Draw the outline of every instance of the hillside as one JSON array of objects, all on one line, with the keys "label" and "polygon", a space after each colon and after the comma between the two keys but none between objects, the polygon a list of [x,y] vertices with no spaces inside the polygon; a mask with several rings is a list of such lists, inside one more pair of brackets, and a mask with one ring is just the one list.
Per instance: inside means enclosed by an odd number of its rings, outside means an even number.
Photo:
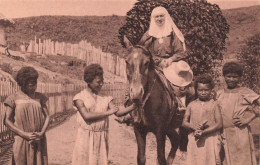
[{"label": "hillside", "polygon": [[[76,43],[82,40],[87,40],[95,46],[100,47],[105,51],[117,55],[121,55],[126,52],[124,48],[122,48],[118,38],[118,29],[125,23],[125,17],[113,15],[115,16],[44,16],[15,19],[16,25],[12,28],[8,28],[8,41],[13,49],[17,49],[23,41],[27,42],[35,37],[44,39],[49,38],[56,41],[62,41]],[[253,6],[251,7],[239,8],[235,9],[223,10],[223,14],[230,26],[230,30],[229,37],[227,41],[227,51],[225,54],[232,57],[239,48],[244,40],[248,37],[260,32],[260,6]]]},{"label": "hillside", "polygon": [[[74,57],[67,57],[65,58],[61,56],[52,55],[48,55],[40,56],[33,53],[27,54],[27,59],[22,61],[8,57],[0,53],[0,78],[4,77],[8,79],[12,79],[9,77],[15,77],[19,69],[24,66],[31,66],[35,68],[39,73],[39,81],[42,82],[56,83],[65,84],[85,84],[83,78],[84,66],[86,65],[85,61],[77,59]],[[111,73],[104,71],[104,76],[105,82],[119,81],[121,82],[125,80],[121,77],[116,76]]]},{"label": "hillside", "polygon": [[116,16],[105,16],[101,17],[95,16],[41,16],[37,17],[33,17],[14,19],[15,23],[14,27],[8,28],[8,40],[10,44],[13,49],[17,49],[22,42],[27,42],[30,40],[34,39],[34,35],[38,38],[45,39],[51,39],[55,41],[62,41],[72,43],[77,43],[82,40],[86,40],[96,47],[100,47],[106,52],[110,52],[113,54],[119,54],[123,50],[120,44],[117,36],[118,30],[124,23],[124,17]]},{"label": "hillside", "polygon": [[223,10],[223,14],[225,17],[227,21],[230,26],[230,33],[228,34],[228,38],[226,46],[227,50],[228,51],[224,54],[227,55],[224,57],[229,58],[234,58],[234,56],[239,50],[244,43],[244,40],[255,35],[255,34],[260,33],[260,6],[252,6],[254,7],[239,8],[237,9]]}]

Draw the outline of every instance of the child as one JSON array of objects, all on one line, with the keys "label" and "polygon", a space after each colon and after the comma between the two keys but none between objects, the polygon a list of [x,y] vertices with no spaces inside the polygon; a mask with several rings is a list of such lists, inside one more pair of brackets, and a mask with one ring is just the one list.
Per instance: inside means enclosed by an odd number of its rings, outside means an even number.
[{"label": "child", "polygon": [[224,163],[228,165],[257,165],[256,161],[254,145],[251,132],[248,124],[254,119],[256,118],[256,114],[253,112],[248,110],[249,105],[254,103],[259,105],[260,103],[259,95],[247,88],[239,86],[239,82],[243,72],[243,69],[241,65],[235,62],[227,62],[223,67],[223,73],[224,77],[227,87],[217,92],[217,98],[220,104],[221,108],[221,112],[223,120],[223,129],[224,143],[225,159]]},{"label": "child", "polygon": [[219,131],[222,127],[222,120],[219,107],[218,102],[211,99],[211,93],[214,86],[213,80],[207,75],[202,75],[197,78],[195,82],[195,94],[197,99],[193,101],[189,104],[185,113],[182,126],[194,132],[188,135],[187,160],[187,165],[213,165],[220,164],[219,154],[219,148],[218,143],[219,145],[218,137]]},{"label": "child", "polygon": [[85,68],[84,75],[84,79],[88,86],[88,87],[79,93],[73,98],[74,104],[78,110],[78,121],[79,125],[76,142],[73,153],[72,165],[78,165],[82,164],[87,165],[108,165],[108,135],[109,121],[108,116],[114,114],[120,116],[130,112],[136,108],[135,103],[126,108],[119,109],[115,107],[112,101],[112,97],[105,97],[98,95],[103,85],[103,70],[101,66],[97,64],[91,64]]},{"label": "child", "polygon": [[21,89],[22,90],[8,96],[4,103],[7,107],[6,114],[4,121],[7,127],[9,127],[14,133],[13,156],[12,160],[12,164],[21,165],[48,165],[47,152],[47,145],[45,133],[47,129],[50,119],[48,111],[46,104],[47,98],[43,95],[41,93],[35,92],[37,87],[38,72],[34,68],[30,67],[22,67],[18,72],[16,78],[17,82]]}]

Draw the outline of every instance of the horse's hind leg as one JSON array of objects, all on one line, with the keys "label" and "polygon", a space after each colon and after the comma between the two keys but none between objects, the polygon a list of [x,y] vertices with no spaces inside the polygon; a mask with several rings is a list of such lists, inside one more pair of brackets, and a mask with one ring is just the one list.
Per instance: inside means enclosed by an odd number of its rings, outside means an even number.
[{"label": "horse's hind leg", "polygon": [[145,165],[146,159],[145,154],[146,142],[146,138],[147,132],[145,131],[143,131],[135,127],[134,126],[134,130],[137,142],[138,147],[137,160],[138,165]]},{"label": "horse's hind leg", "polygon": [[167,136],[169,137],[171,143],[171,147],[172,146],[168,156],[167,159],[167,165],[172,165],[176,154],[177,148],[178,150],[179,140],[180,140],[179,137],[178,133],[174,130],[170,130],[172,131],[167,132]]},{"label": "horse's hind leg", "polygon": [[155,133],[157,144],[157,156],[159,157],[157,157],[159,164],[160,165],[166,165],[165,152],[165,148],[166,134],[163,130],[162,132],[163,129],[161,129]]}]

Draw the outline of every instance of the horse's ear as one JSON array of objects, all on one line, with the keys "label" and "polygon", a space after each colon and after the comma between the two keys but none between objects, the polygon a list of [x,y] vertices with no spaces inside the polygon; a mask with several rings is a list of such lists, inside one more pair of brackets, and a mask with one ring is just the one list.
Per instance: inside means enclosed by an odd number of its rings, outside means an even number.
[{"label": "horse's ear", "polygon": [[133,45],[125,35],[124,34],[123,41],[123,42],[128,50],[130,50],[133,46]]}]

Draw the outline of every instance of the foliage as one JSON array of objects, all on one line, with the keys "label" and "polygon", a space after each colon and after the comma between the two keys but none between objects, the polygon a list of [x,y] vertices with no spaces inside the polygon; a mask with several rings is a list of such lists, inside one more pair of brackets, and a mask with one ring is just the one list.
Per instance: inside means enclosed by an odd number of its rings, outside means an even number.
[{"label": "foliage", "polygon": [[260,93],[260,64],[260,44],[259,46],[260,40],[260,33],[259,33],[252,37],[251,37],[245,41],[246,45],[242,47],[242,48],[239,54],[237,54],[237,58],[244,64],[244,69],[243,84],[254,90],[258,93]]},{"label": "foliage", "polygon": [[127,13],[126,23],[119,29],[119,38],[122,45],[124,46],[123,40],[123,36],[126,35],[127,37],[134,45],[138,43],[143,34],[148,30],[150,20],[150,16],[153,9],[158,6],[162,6],[166,8],[177,26],[181,30],[185,37],[185,42],[188,50],[187,51],[189,57],[187,60],[191,66],[195,74],[211,71],[223,58],[223,52],[225,49],[225,40],[229,31],[229,26],[220,9],[217,5],[213,5],[209,3],[204,0],[199,1],[199,0],[192,1],[190,0],[181,1],[175,0],[139,0],[135,4],[133,8]]},{"label": "foliage", "polygon": [[[84,68],[85,61],[78,59],[77,59],[74,57],[66,56],[66,58],[62,57],[64,56],[50,55],[45,55],[45,57],[43,57],[35,55],[32,55],[28,57],[28,59],[30,62],[30,63],[39,65],[44,68],[53,72],[61,73],[62,75],[66,75],[73,79],[77,79],[82,80],[82,78],[83,72],[82,74],[78,74],[81,73],[83,70],[83,66]],[[80,64],[81,65],[76,65],[76,64]]]},{"label": "foliage", "polygon": [[[118,31],[125,23],[126,16],[112,16],[43,16],[20,18],[14,19],[15,23],[14,27],[7,27],[7,40],[12,50],[14,49],[18,50],[24,41],[27,45],[29,40],[34,40],[35,36],[42,39],[51,39],[55,41],[60,41],[72,43],[77,43],[82,40],[86,40],[96,47],[100,47],[103,51],[113,53],[111,54],[122,56],[128,51],[122,47],[118,37]],[[238,48],[240,48],[243,40],[249,36],[253,35],[259,30],[258,26],[260,22],[258,18],[260,17],[259,6],[252,6],[250,7],[224,10],[221,11],[230,26],[230,31],[226,46],[228,51],[223,54],[229,57],[237,52]],[[246,15],[247,20],[240,22],[239,20],[241,15]]]},{"label": "foliage", "polygon": [[35,38],[46,39],[50,39],[54,41],[74,43],[78,43],[82,40],[86,40],[96,47],[101,47],[104,51],[109,52],[115,54],[115,55],[119,53],[118,50],[122,48],[118,38],[117,37],[117,33],[119,28],[123,23],[125,17],[119,16],[112,15],[114,16],[42,16],[23,18],[15,19],[15,23],[14,27],[7,27],[7,39],[11,48],[18,50],[20,45],[24,42],[27,43]]},{"label": "foliage", "polygon": [[11,65],[8,63],[1,63],[0,66],[1,69],[5,72],[9,73],[11,76],[13,74],[13,70]]}]

